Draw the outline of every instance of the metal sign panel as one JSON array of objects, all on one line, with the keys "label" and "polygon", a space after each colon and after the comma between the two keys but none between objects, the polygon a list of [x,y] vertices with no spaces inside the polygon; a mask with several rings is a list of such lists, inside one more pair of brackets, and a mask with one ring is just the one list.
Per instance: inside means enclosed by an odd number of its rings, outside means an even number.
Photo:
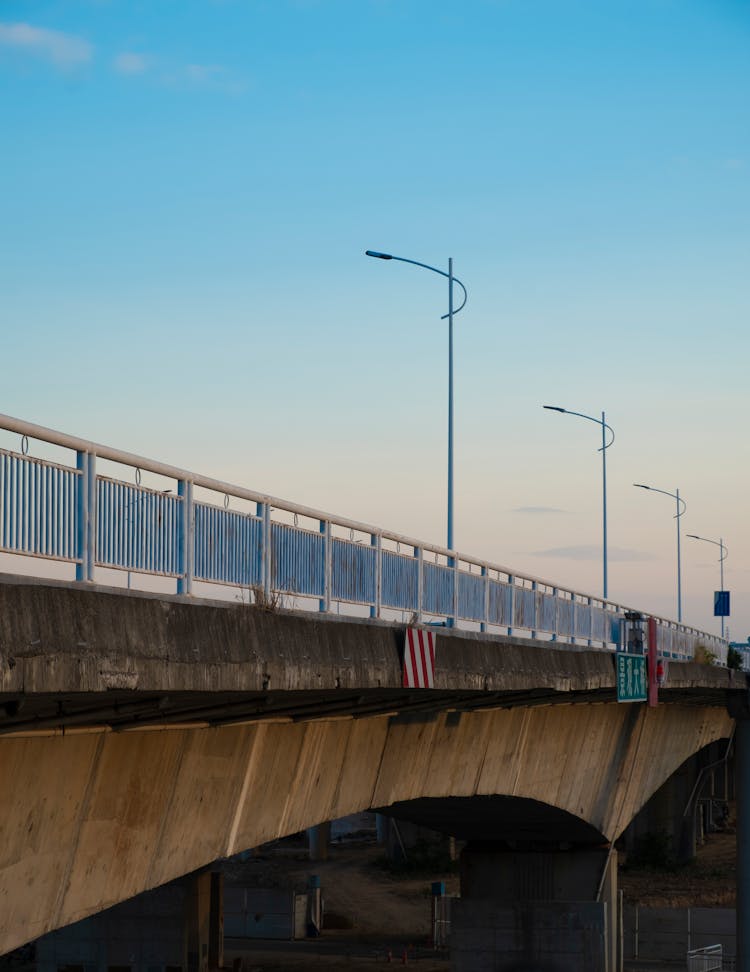
[{"label": "metal sign panel", "polygon": [[730,591],[716,591],[714,595],[714,616],[719,617],[728,617],[730,614]]},{"label": "metal sign panel", "polygon": [[616,652],[617,702],[631,702],[646,701],[648,689],[646,667],[646,658],[641,655],[635,655],[624,652]]}]

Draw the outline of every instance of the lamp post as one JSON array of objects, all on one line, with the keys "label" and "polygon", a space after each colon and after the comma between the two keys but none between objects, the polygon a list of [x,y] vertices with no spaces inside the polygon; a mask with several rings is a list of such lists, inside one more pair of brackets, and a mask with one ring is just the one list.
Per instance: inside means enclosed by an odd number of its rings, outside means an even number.
[{"label": "lamp post", "polygon": [[[606,450],[613,444],[615,437],[613,429],[606,423],[604,410],[600,419],[585,414],[572,411],[561,407],[544,405],[543,408],[565,414],[572,415],[586,419],[601,425],[602,443],[598,450],[602,453],[602,491],[603,537],[603,597],[606,601],[608,594],[608,556],[607,533],[607,492],[606,469]],[[607,429],[612,436],[607,443]]]},{"label": "lamp post", "polygon": [[680,531],[680,519],[686,509],[686,502],[680,497],[678,488],[674,493],[643,484],[632,484],[637,487],[660,493],[671,497],[676,500],[676,513],[674,518],[677,520],[677,594],[678,622],[682,622],[681,570]]},{"label": "lamp post", "polygon": [[[448,259],[448,272],[421,262],[376,251],[366,250],[367,256],[384,260],[396,260],[430,270],[448,279],[448,313],[441,316],[441,320],[448,319],[449,324],[448,335],[448,356],[449,360],[448,381],[448,463],[447,506],[447,548],[453,551],[453,511],[454,501],[453,478],[453,396],[453,318],[465,305],[467,298],[467,291],[462,282],[453,275],[452,258]],[[454,283],[458,284],[463,292],[463,300],[459,307],[453,308],[453,291]]]},{"label": "lamp post", "polygon": [[[694,539],[713,544],[720,547],[720,590],[724,592],[724,570],[723,565],[724,561],[727,557],[727,549],[721,537],[718,541],[689,534],[688,537]],[[724,640],[725,632],[725,625],[724,614],[721,617],[721,636]]]}]

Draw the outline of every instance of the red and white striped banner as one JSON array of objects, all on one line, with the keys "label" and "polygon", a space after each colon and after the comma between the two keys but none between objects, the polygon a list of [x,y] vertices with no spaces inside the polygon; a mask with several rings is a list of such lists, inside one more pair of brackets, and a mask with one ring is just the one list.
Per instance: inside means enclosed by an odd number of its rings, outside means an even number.
[{"label": "red and white striped banner", "polygon": [[409,627],[406,631],[403,670],[403,688],[434,688],[435,647],[436,637],[434,632]]}]

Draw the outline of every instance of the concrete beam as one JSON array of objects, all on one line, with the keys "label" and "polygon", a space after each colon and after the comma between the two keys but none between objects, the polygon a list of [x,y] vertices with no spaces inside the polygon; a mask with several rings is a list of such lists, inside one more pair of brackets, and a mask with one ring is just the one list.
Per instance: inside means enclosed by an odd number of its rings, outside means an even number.
[{"label": "concrete beam", "polygon": [[552,706],[464,713],[459,721],[444,713],[422,723],[382,717],[303,723],[270,723],[219,728],[0,738],[0,953],[240,850],[355,812],[417,799],[500,794],[545,802],[587,822],[607,840],[614,840],[649,797],[691,753],[731,732],[732,721],[725,709],[669,706],[652,709],[613,704]]}]

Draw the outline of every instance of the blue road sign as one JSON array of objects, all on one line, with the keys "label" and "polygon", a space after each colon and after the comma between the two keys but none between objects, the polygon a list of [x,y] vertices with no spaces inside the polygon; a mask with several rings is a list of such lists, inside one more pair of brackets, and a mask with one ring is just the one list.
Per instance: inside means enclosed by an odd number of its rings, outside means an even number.
[{"label": "blue road sign", "polygon": [[714,616],[719,617],[728,617],[730,614],[730,591],[716,591],[714,595]]}]

